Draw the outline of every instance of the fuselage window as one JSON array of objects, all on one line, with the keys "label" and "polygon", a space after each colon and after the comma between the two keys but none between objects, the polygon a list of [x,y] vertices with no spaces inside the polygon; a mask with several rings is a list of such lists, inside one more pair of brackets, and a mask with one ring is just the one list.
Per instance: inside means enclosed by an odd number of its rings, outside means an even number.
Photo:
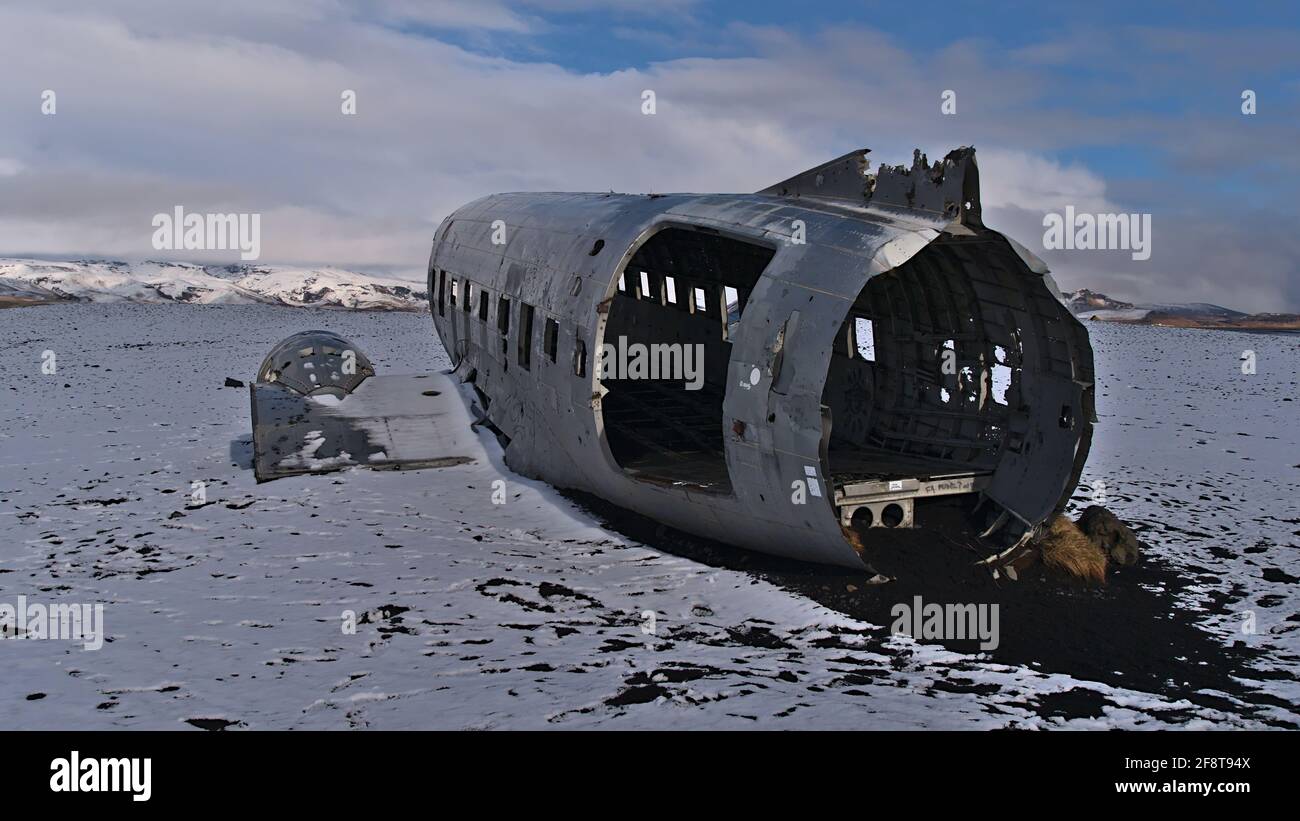
[{"label": "fuselage window", "polygon": [[439,316],[445,316],[446,292],[446,281],[447,279],[445,270],[439,270],[438,298]]},{"label": "fuselage window", "polygon": [[723,291],[725,316],[726,314],[725,335],[727,339],[731,338],[741,318],[741,299],[737,289],[730,286],[724,286]]},{"label": "fuselage window", "polygon": [[544,339],[544,353],[553,364],[556,360],[557,354],[558,332],[558,323],[554,319],[547,317],[545,322]]},{"label": "fuselage window", "polygon": [[874,362],[875,358],[874,330],[872,320],[862,317],[855,317],[854,324],[856,353],[864,360]]},{"label": "fuselage window", "polygon": [[587,365],[587,352],[585,342],[581,339],[575,339],[575,343],[573,359],[574,371],[575,375],[579,377],[585,377]]},{"label": "fuselage window", "polygon": [[520,307],[520,316],[518,350],[518,362],[524,368],[529,370],[531,362],[531,346],[533,325],[534,307],[521,302]]},{"label": "fuselage window", "polygon": [[486,288],[480,288],[479,297],[478,318],[482,321],[486,323],[488,319],[490,295]]},{"label": "fuselage window", "polygon": [[851,322],[846,321],[837,335],[836,341],[832,348],[833,355],[851,358],[853,357],[855,345],[854,330]]},{"label": "fuselage window", "polygon": [[497,313],[497,325],[500,336],[501,359],[503,369],[508,370],[509,364],[509,351],[510,307],[510,300],[504,296],[498,298]]},{"label": "fuselage window", "polygon": [[508,335],[510,324],[510,299],[502,295],[498,300],[497,313],[497,325],[499,333],[503,336]]}]

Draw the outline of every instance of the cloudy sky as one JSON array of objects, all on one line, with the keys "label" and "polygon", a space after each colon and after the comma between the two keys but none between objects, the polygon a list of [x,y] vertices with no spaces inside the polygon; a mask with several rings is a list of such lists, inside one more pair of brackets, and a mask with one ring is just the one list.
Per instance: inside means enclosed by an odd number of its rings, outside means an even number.
[{"label": "cloudy sky", "polygon": [[[0,256],[148,258],[237,261],[237,252],[158,252],[151,246],[153,215],[180,205],[192,212],[253,212],[262,214],[262,261],[412,274],[423,271],[433,229],[452,208],[484,194],[509,190],[752,191],[857,147],[871,147],[874,162],[906,163],[916,146],[935,158],[964,143],[977,146],[986,221],[1045,257],[1063,288],[1087,287],[1138,301],[1211,301],[1246,310],[1300,311],[1300,12],[1294,4],[1092,2],[1050,12],[1042,2],[917,4],[599,0],[176,0],[0,2]],[[1151,259],[1136,262],[1128,252],[1043,250],[1043,215],[1071,206],[1079,211],[1152,214]],[[340,111],[343,90],[356,91],[356,116]],[[940,113],[944,90],[956,93],[956,115]],[[640,113],[645,88],[656,93],[656,114]],[[1256,93],[1257,114],[1241,113],[1245,88]],[[45,91],[55,91],[55,114],[42,113]]]}]

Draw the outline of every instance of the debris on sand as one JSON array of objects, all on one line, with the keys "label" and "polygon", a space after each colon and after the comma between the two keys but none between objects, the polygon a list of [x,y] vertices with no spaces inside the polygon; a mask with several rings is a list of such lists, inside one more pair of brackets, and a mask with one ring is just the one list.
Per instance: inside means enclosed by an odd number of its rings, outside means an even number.
[{"label": "debris on sand", "polygon": [[1085,508],[1078,521],[1078,526],[1085,536],[1104,550],[1109,560],[1120,566],[1128,567],[1136,564],[1140,556],[1142,545],[1132,530],[1107,509],[1097,504]]},{"label": "debris on sand", "polygon": [[1106,579],[1107,554],[1099,545],[1090,540],[1078,526],[1064,515],[1057,515],[1050,526],[1036,541],[1039,556],[1044,565],[1087,582],[1104,584]]},{"label": "debris on sand", "polygon": [[239,388],[245,387],[244,382],[230,377],[225,378],[224,387]]}]

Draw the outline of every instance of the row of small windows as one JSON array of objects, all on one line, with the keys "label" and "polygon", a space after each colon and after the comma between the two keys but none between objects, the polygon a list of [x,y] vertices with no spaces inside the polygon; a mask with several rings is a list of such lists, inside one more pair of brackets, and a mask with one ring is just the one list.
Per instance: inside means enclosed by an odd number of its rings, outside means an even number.
[{"label": "row of small windows", "polygon": [[725,314],[726,321],[723,325],[723,338],[728,339],[734,332],[749,293],[728,285],[685,283],[685,292],[679,297],[677,280],[671,275],[660,276],[646,271],[640,271],[630,279],[633,284],[631,292],[628,286],[629,273],[620,274],[618,285],[619,292],[632,298],[654,302],[662,306],[675,308],[688,313],[719,319]]},{"label": "row of small windows", "polygon": [[[728,314],[723,337],[728,338],[739,321],[743,304],[748,295],[731,286],[723,286],[719,293],[715,285],[688,286],[690,297],[679,303],[676,280],[671,276],[662,276],[662,289],[652,288],[652,274],[641,270],[633,293],[627,292],[627,274],[619,275],[618,290],[626,295],[712,317],[719,317],[724,304]],[[464,313],[471,313],[473,294],[477,294],[477,319],[488,323],[490,297],[489,290],[470,281],[447,276],[445,269],[439,272],[439,315],[444,317],[447,304],[455,308],[459,302]],[[873,321],[863,316],[851,316],[842,333],[842,342],[834,347],[837,354],[872,362],[876,361]],[[521,302],[520,309],[524,333],[518,337],[518,363],[526,369],[531,367],[534,306]],[[510,298],[501,295],[497,301],[497,329],[502,338],[502,354],[507,356],[510,325]],[[558,358],[558,322],[549,316],[544,319],[543,353],[553,364]],[[575,339],[575,375],[585,376],[586,348],[582,339]],[[725,304],[714,298],[716,293],[725,299]]]},{"label": "row of small windows", "polygon": [[[634,284],[631,292],[628,288],[628,274],[619,275],[618,290],[626,296],[648,301],[717,319],[725,309],[727,315],[722,337],[728,340],[735,330],[749,294],[729,285],[718,286],[713,284],[687,285],[687,297],[679,302],[676,279],[668,275],[659,276],[640,270],[631,280]],[[856,358],[871,362],[875,361],[874,329],[872,319],[855,314],[847,321],[841,344],[836,345],[835,352],[850,358]]]},{"label": "row of small windows", "polygon": [[[490,293],[488,289],[469,280],[447,275],[446,270],[439,270],[438,287],[438,316],[445,316],[449,306],[454,312],[458,304],[464,314],[474,315],[486,325],[489,320]],[[516,362],[525,369],[531,369],[535,307],[521,301],[519,305],[519,332],[516,342]],[[497,298],[496,325],[500,340],[503,365],[509,367],[509,338],[511,322],[511,299],[503,294]],[[556,319],[544,315],[543,354],[551,363],[557,362],[558,350],[559,325]],[[585,377],[587,357],[585,342],[576,337],[573,362],[575,376]]]}]

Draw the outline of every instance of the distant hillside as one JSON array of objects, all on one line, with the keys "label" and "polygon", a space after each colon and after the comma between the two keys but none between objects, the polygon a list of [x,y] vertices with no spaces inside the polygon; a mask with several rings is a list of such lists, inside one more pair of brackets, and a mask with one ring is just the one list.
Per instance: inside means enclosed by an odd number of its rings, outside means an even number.
[{"label": "distant hillside", "polygon": [[421,283],[330,268],[317,269],[253,265],[207,266],[168,262],[75,261],[55,262],[41,260],[0,258],[0,306],[59,301],[212,304],[269,304],[367,310],[427,310],[427,292]]},{"label": "distant hillside", "polygon": [[1238,330],[1300,330],[1300,315],[1271,313],[1251,314],[1207,303],[1165,304],[1135,304],[1114,299],[1088,289],[1080,289],[1066,295],[1066,303],[1073,314],[1084,320],[1109,321],[1162,326]]}]

